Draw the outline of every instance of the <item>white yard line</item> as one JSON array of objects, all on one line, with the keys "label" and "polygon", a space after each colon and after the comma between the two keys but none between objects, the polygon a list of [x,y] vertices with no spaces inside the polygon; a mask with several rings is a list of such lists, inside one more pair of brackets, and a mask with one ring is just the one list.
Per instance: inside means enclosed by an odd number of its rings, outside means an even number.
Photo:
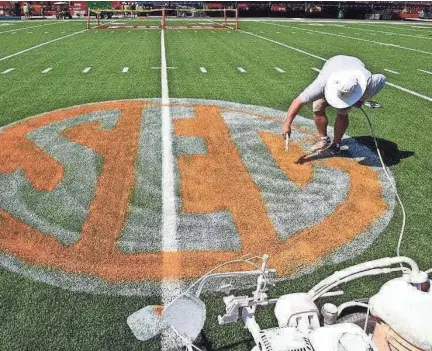
[{"label": "white yard line", "polygon": [[424,73],[431,74],[432,76],[432,72],[430,71],[419,69],[417,70]]},{"label": "white yard line", "polygon": [[82,72],[83,74],[84,72],[84,74],[89,72],[91,69],[91,67],[86,67]]},{"label": "white yard line", "polygon": [[320,71],[321,70],[315,67],[312,67],[311,69],[319,73]]},{"label": "white yard line", "polygon": [[290,49],[303,54],[319,59],[323,61],[326,61],[326,59],[321,57],[307,52],[289,45],[261,36],[253,33],[242,30],[238,30],[239,32],[256,37],[273,43]]},{"label": "white yard line", "polygon": [[11,68],[7,69],[4,71],[0,73],[2,74],[6,74],[11,72],[16,68]]},{"label": "white yard line", "polygon": [[414,91],[410,90],[395,84],[391,83],[387,81],[386,84],[395,88],[399,90],[403,91],[421,98],[429,101],[432,102],[432,98],[418,93]]},{"label": "white yard line", "polygon": [[288,26],[280,24],[267,22],[262,21],[261,23],[289,28],[293,28],[305,31],[309,31],[320,34],[332,36],[345,38],[359,41],[371,43],[384,46],[416,52],[425,54],[432,55],[432,52],[421,50],[403,46],[390,43],[383,42],[355,37],[347,35],[339,34],[328,32],[315,30],[305,29],[304,28]]},{"label": "white yard line", "polygon": [[242,73],[246,73],[247,72],[244,68],[240,67],[237,67],[238,71]]},{"label": "white yard line", "polygon": [[205,67],[200,67],[200,71],[203,73],[207,73],[207,71]]},{"label": "white yard line", "polygon": [[402,36],[407,37],[420,38],[425,39],[432,40],[432,37],[427,37],[419,35],[415,35],[399,33],[385,31],[379,30],[375,30],[362,28],[346,27],[345,28],[349,29],[365,31],[370,32],[370,35],[376,35],[375,31],[376,32],[382,33],[384,34]]},{"label": "white yard line", "polygon": [[7,56],[1,57],[0,60],[1,61],[5,60],[10,58],[30,51],[52,43],[58,41],[75,35],[80,34],[88,30],[86,29],[84,30],[83,30],[69,34],[65,36],[59,37],[54,39],[40,44],[26,49]]},{"label": "white yard line", "polygon": [[52,70],[52,67],[49,67],[43,70],[42,71],[41,73],[45,74]]},{"label": "white yard line", "polygon": [[280,73],[285,73],[285,70],[281,69],[283,68],[275,67],[275,70]]},{"label": "white yard line", "polygon": [[1,34],[9,32],[15,32],[19,31],[24,30],[35,28],[45,26],[56,24],[60,23],[58,22],[54,22],[56,23],[49,23],[41,25],[26,27],[16,29],[12,29],[4,31],[0,31],[0,35]]},{"label": "white yard line", "polygon": [[[165,68],[170,69],[175,69],[178,67],[168,66]],[[163,67],[153,66],[155,67],[151,67],[151,69],[160,69]]]},{"label": "white yard line", "polygon": [[388,69],[384,68],[383,70],[391,73],[399,75],[401,73],[390,69]]},{"label": "white yard line", "polygon": [[[171,117],[168,84],[168,80],[166,56],[164,30],[161,30],[161,79],[162,101],[162,125],[161,129],[162,137],[162,228],[162,253],[171,251],[178,251],[177,228],[177,218],[175,198],[174,158],[172,148],[172,131],[173,129]],[[181,288],[180,282],[170,279],[164,278],[161,283],[162,297],[162,303],[167,304],[178,294]],[[166,351],[172,349],[175,342],[175,337],[169,331],[162,333],[161,346],[161,350]],[[170,262],[163,254],[162,265],[163,272],[169,267],[177,262]]]},{"label": "white yard line", "polygon": [[[323,61],[327,61],[326,59],[321,57],[305,51],[283,43],[261,36],[257,35],[253,33],[242,30],[239,30],[239,32],[256,37],[261,39],[278,45],[284,47],[311,57],[313,57]],[[394,88],[410,94],[421,98],[428,101],[432,102],[432,98],[416,92],[406,88],[400,86],[389,82],[387,80],[386,84]]]},{"label": "white yard line", "polygon": [[122,69],[122,73],[127,73],[129,71],[129,67],[125,67]]}]

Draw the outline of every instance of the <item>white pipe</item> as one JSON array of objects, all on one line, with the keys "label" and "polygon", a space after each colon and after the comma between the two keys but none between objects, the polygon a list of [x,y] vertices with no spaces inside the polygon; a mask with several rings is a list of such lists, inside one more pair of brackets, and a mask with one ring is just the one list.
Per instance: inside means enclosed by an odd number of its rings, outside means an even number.
[{"label": "white pipe", "polygon": [[[337,271],[333,274],[320,282],[312,288],[309,292],[309,294],[315,294],[318,289],[329,284],[332,284],[336,281],[343,279],[348,276],[364,271],[380,268],[388,267],[392,265],[404,263],[410,266],[413,273],[419,273],[419,268],[415,261],[407,257],[402,256],[400,257],[384,258],[366,262],[353,266],[352,266],[340,271]],[[367,271],[365,275],[367,277]]]},{"label": "white pipe", "polygon": [[340,296],[344,294],[345,293],[341,290],[338,291],[330,292],[325,293],[321,295],[322,299],[324,297],[329,297]]},{"label": "white pipe", "polygon": [[314,300],[321,298],[323,294],[337,286],[343,283],[346,283],[353,280],[367,276],[386,274],[402,270],[402,268],[378,268],[367,271],[357,273],[344,278],[333,282],[333,283],[326,286],[320,288],[320,291],[309,291],[309,296]]},{"label": "white pipe", "polygon": [[252,307],[246,307],[242,309],[242,318],[246,328],[248,329],[252,336],[256,344],[257,345],[258,345],[261,339],[260,331],[261,331],[260,327],[256,321],[255,319],[254,312],[254,308]]}]

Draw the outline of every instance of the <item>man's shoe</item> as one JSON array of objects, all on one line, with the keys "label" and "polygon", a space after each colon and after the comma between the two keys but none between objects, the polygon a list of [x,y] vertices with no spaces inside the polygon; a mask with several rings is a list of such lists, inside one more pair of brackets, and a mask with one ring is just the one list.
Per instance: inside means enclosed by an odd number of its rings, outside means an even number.
[{"label": "man's shoe", "polygon": [[321,151],[327,148],[331,145],[331,142],[329,137],[321,137],[319,141],[311,147],[311,151],[314,152]]},{"label": "man's shoe", "polygon": [[320,151],[320,154],[323,156],[333,156],[337,155],[341,153],[340,144],[332,143],[328,146],[328,147]]}]

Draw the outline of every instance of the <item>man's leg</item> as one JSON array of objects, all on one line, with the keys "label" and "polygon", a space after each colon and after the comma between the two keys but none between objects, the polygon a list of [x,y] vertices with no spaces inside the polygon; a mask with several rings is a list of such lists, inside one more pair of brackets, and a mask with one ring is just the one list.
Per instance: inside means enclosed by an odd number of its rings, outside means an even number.
[{"label": "man's leg", "polygon": [[349,121],[348,114],[340,114],[338,113],[336,117],[334,128],[334,136],[333,143],[337,145],[339,145],[343,136],[347,129],[349,124]]},{"label": "man's leg", "polygon": [[328,106],[327,102],[323,99],[319,99],[319,100],[313,102],[313,118],[318,131],[320,137],[327,137],[327,133],[328,119],[326,115],[325,110]]},{"label": "man's leg", "polygon": [[313,152],[322,150],[326,148],[330,145],[330,139],[327,135],[328,118],[325,113],[325,109],[329,106],[324,99],[320,99],[313,102],[313,118],[318,132],[320,136],[320,140],[315,144],[311,148],[312,153]]}]

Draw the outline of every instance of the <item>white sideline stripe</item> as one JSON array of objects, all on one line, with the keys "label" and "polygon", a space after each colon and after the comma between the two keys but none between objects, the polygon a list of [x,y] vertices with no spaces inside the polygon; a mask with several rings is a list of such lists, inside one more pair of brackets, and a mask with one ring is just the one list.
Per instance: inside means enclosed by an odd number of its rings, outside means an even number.
[{"label": "white sideline stripe", "polygon": [[246,73],[246,70],[245,69],[241,67],[237,67],[238,71],[240,71],[242,73]]},{"label": "white sideline stripe", "polygon": [[316,68],[317,67],[312,67],[311,69],[317,72],[320,72],[320,69]]},{"label": "white sideline stripe", "polygon": [[430,71],[419,69],[417,70],[428,74],[432,74],[432,72]]},{"label": "white sideline stripe", "polygon": [[282,69],[278,67],[275,67],[275,70],[281,73],[285,73],[286,72]]},{"label": "white sideline stripe", "polygon": [[[162,228],[162,252],[178,251],[177,228],[177,217],[175,201],[174,159],[172,149],[172,123],[169,102],[170,104],[169,96],[167,67],[164,31],[162,28],[161,33],[161,66],[162,114],[162,124],[161,128],[162,140]],[[167,304],[180,292],[181,286],[178,281],[163,279],[161,283],[162,297],[162,303]],[[172,331],[167,331],[162,333],[161,338],[161,350],[166,351],[172,349],[173,339]],[[163,265],[168,263],[162,262]]]},{"label": "white sideline stripe", "polygon": [[129,67],[125,67],[122,69],[122,73],[127,73],[129,71]]},{"label": "white sideline stripe", "polygon": [[91,67],[87,67],[81,72],[84,73],[88,73],[91,69]]},{"label": "white sideline stripe", "polygon": [[30,29],[44,26],[56,24],[60,23],[61,22],[57,22],[53,23],[49,23],[41,25],[26,27],[22,28],[14,29],[3,31],[0,32],[0,34],[6,33],[9,32],[16,32],[18,31]]},{"label": "white sideline stripe", "polygon": [[[316,55],[310,53],[285,44],[271,39],[254,34],[253,33],[242,30],[238,30],[239,32],[253,36],[273,43],[290,49],[308,56],[313,57],[319,59],[323,61],[327,61],[326,59]],[[432,98],[400,86],[389,82],[387,80],[386,84],[397,89],[410,94],[432,102]]]},{"label": "white sideline stripe", "polygon": [[307,29],[296,27],[288,26],[280,24],[261,21],[262,22],[258,22],[261,23],[278,26],[289,28],[293,28],[305,31],[309,31],[320,34],[333,36],[351,39],[365,42],[372,43],[385,46],[392,47],[425,54],[432,55],[432,52],[425,51],[408,47],[398,45],[394,44],[360,38],[346,35],[327,32]]},{"label": "white sideline stripe", "polygon": [[401,73],[393,70],[392,70],[384,68],[383,70],[394,74],[398,74],[398,75]]},{"label": "white sideline stripe", "polygon": [[40,73],[46,74],[44,73],[47,73],[52,70],[52,67],[49,67],[45,69]]},{"label": "white sideline stripe", "polygon": [[75,35],[80,34],[88,30],[86,29],[84,30],[83,30],[69,34],[65,36],[59,37],[54,39],[40,44],[26,49],[7,56],[3,57],[0,58],[0,61],[2,61],[10,58],[27,52],[52,43],[58,41]]},{"label": "white sideline stripe", "polygon": [[203,73],[207,73],[207,71],[205,67],[200,67],[200,71]]},{"label": "white sideline stripe", "polygon": [[15,68],[11,68],[7,69],[4,71],[0,73],[2,74],[6,74],[13,71]]}]

